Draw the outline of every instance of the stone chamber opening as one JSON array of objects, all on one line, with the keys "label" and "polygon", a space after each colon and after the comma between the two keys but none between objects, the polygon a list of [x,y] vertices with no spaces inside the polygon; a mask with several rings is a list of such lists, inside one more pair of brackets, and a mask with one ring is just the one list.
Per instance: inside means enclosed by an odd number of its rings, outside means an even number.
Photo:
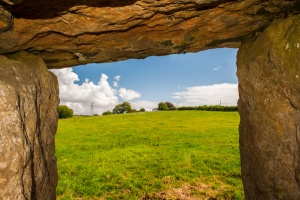
[{"label": "stone chamber opening", "polygon": [[207,1],[190,0],[186,1],[173,1],[167,0],[157,1],[147,0],[125,1],[120,2],[116,0],[83,2],[40,0],[34,3],[26,0],[0,0],[0,150],[1,154],[0,167],[0,193],[2,199],[54,199],[57,182],[57,174],[54,141],[57,125],[57,107],[59,103],[57,78],[48,69],[63,68],[90,63],[112,62],[134,58],[141,58],[200,51],[221,47],[239,48],[237,59],[237,69],[239,96],[238,104],[241,121],[239,127],[242,179],[245,192],[245,199],[287,199],[296,200],[300,199],[299,118],[299,102],[300,16],[300,1],[256,1],[252,0],[232,1],[215,0]]},{"label": "stone chamber opening", "polygon": [[[75,117],[69,120],[60,120],[56,140],[56,151],[58,159],[58,167],[59,177],[57,195],[58,199],[71,198],[98,198],[153,199],[157,198],[180,199],[189,199],[228,198],[243,199],[243,192],[240,173],[240,160],[238,144],[238,131],[239,117],[237,112],[231,113],[203,113],[199,110],[194,112],[183,111],[184,107],[199,109],[198,106],[237,106],[238,92],[236,73],[236,55],[237,49],[216,49],[192,54],[182,54],[163,57],[152,57],[141,60],[130,60],[117,63],[101,64],[93,64],[89,66],[79,66],[72,69],[50,70],[57,75],[60,88],[60,104],[70,106],[76,115],[100,115],[107,110],[112,111],[116,104],[128,101],[136,111],[146,107],[147,114],[133,113],[120,116],[106,117]],[[159,102],[170,102],[179,109],[158,114],[151,110],[158,107]],[[91,113],[91,102],[93,102],[93,113]],[[124,90],[131,92],[125,96]],[[82,81],[78,83],[77,74]],[[209,111],[210,108],[201,107]]]},{"label": "stone chamber opening", "polygon": [[91,106],[93,103],[93,114],[101,115],[104,111],[112,111],[116,104],[129,101],[134,109],[138,110],[144,107],[148,112],[157,107],[159,102],[171,102],[177,107],[188,106],[211,105],[236,106],[238,98],[238,81],[236,75],[236,59],[237,49],[223,48],[219,49],[209,50],[197,53],[175,54],[168,56],[154,56],[143,59],[135,59],[111,63],[93,64],[78,66],[72,68],[56,69],[49,70],[59,77],[58,78],[60,89],[60,104],[67,105],[73,109],[75,115],[91,115]]}]

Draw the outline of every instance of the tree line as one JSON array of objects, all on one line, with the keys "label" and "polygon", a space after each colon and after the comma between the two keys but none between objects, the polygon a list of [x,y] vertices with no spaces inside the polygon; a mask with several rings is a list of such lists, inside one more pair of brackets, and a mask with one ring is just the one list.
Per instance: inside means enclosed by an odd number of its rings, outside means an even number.
[{"label": "tree line", "polygon": [[131,104],[128,102],[123,102],[123,103],[116,105],[114,109],[111,111],[113,112],[109,111],[103,112],[102,116],[103,115],[117,114],[130,113],[141,112],[145,112],[145,109],[143,108],[139,109],[141,110],[132,109]]},{"label": "tree line", "polygon": [[158,105],[158,110],[194,110],[211,111],[238,111],[238,107],[236,106],[228,106],[216,105],[212,105],[194,106],[186,106],[178,107],[176,108],[172,103],[168,102],[160,102]]},{"label": "tree line", "polygon": [[[236,106],[231,106],[213,105],[193,106],[189,106],[175,107],[172,103],[168,102],[159,102],[157,110],[161,111],[184,110],[191,110],[212,111],[238,111],[238,107]],[[111,111],[107,111],[102,113],[102,115],[121,114],[128,113],[145,112],[145,111],[144,107],[139,110],[137,110],[132,108],[130,103],[128,102],[123,102],[123,103],[116,105],[114,109]],[[60,105],[59,107],[58,105],[58,115],[60,119],[73,117],[73,110],[64,105]],[[98,116],[99,115],[95,114],[96,115]]]},{"label": "tree line", "polygon": [[[193,106],[189,106],[175,107],[172,103],[168,102],[160,102],[158,105],[158,106],[157,110],[162,111],[182,110],[192,110],[211,111],[238,111],[238,107],[236,106],[231,106],[213,105]],[[124,102],[121,104],[116,105],[112,112],[111,111],[107,111],[102,114],[102,115],[119,114],[128,113],[141,112],[145,112],[145,110],[146,109],[142,108],[139,110],[132,109],[130,103],[126,102]]]},{"label": "tree line", "polygon": [[213,105],[205,105],[203,106],[197,106],[193,107],[189,106],[178,107],[177,110],[193,110],[210,111],[238,111],[238,107],[236,106],[229,106]]}]

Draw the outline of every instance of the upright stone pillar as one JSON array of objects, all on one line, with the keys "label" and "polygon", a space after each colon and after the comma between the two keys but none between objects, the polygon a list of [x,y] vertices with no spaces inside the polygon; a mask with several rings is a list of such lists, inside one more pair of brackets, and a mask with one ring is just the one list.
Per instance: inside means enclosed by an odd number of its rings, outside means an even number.
[{"label": "upright stone pillar", "polygon": [[59,101],[58,96],[58,85],[56,77],[47,69],[42,59],[36,57],[26,53],[18,53],[10,56],[0,56],[0,199],[14,199],[23,200],[36,199],[40,200],[55,199],[55,191],[57,183],[57,174],[54,144],[54,137],[57,127],[57,106]]},{"label": "upright stone pillar", "polygon": [[300,16],[295,16],[287,19],[276,20],[261,34],[257,38],[249,40],[243,43],[239,51],[237,60],[240,98],[238,104],[241,119],[240,126],[240,142],[242,173],[242,178],[245,191],[246,199],[251,200],[269,200],[273,199],[292,200],[300,200],[300,161],[299,157],[300,151]]}]

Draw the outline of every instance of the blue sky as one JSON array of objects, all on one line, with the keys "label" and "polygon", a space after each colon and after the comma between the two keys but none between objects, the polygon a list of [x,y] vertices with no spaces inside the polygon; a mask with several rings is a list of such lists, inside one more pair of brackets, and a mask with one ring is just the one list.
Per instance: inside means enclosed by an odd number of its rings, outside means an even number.
[{"label": "blue sky", "polygon": [[147,110],[154,108],[161,101],[165,102],[168,101],[180,106],[210,105],[219,104],[220,99],[223,105],[235,105],[238,97],[237,87],[236,66],[236,59],[237,49],[222,48],[218,49],[208,50],[197,53],[190,53],[157,57],[149,57],[145,59],[135,60],[132,59],[113,63],[92,64],[59,70],[51,70],[59,77],[61,104],[66,104],[74,109],[75,114],[89,114],[91,102],[95,104],[95,109],[94,113],[102,114],[105,110],[111,110],[115,105],[124,101],[128,101],[137,109],[143,107]]}]

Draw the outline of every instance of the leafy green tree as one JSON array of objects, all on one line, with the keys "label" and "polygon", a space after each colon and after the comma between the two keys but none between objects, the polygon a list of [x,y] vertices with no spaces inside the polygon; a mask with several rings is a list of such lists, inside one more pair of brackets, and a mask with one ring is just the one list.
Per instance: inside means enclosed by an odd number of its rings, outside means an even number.
[{"label": "leafy green tree", "polygon": [[102,115],[109,115],[114,114],[110,111],[105,111],[107,112],[103,112]]},{"label": "leafy green tree", "polygon": [[116,114],[128,113],[132,112],[132,109],[130,103],[126,102],[124,102],[121,104],[116,105],[114,109],[113,108],[113,113]]},{"label": "leafy green tree", "polygon": [[59,105],[57,111],[58,111],[59,119],[68,118],[74,117],[73,116],[73,110],[68,107],[65,105]]},{"label": "leafy green tree", "polygon": [[165,103],[169,109],[175,108],[175,107],[172,103],[168,102],[165,102]]},{"label": "leafy green tree", "polygon": [[138,111],[141,112],[145,112],[145,108],[142,108]]},{"label": "leafy green tree", "polygon": [[166,103],[162,102],[161,101],[158,105],[158,110],[168,110],[168,107]]}]

